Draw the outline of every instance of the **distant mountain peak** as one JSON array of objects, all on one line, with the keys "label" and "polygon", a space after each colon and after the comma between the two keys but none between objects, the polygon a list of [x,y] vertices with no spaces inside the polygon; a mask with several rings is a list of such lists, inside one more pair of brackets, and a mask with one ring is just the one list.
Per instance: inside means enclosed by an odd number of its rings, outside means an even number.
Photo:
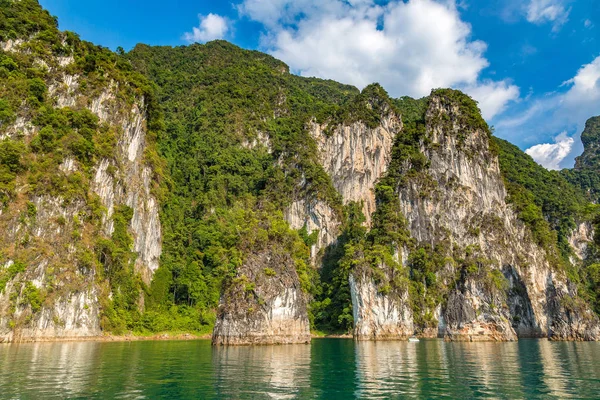
[{"label": "distant mountain peak", "polygon": [[582,155],[576,158],[576,162],[575,169],[600,169],[600,116],[596,116],[587,120],[585,128],[581,135],[581,139],[584,145],[584,151]]}]

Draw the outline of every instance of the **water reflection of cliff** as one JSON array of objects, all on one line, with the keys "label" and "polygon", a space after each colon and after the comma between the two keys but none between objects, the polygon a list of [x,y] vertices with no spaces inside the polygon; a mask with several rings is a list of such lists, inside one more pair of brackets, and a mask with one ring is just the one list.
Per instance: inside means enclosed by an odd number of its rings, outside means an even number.
[{"label": "water reflection of cliff", "polygon": [[600,385],[600,347],[599,343],[555,343],[544,340],[523,340],[517,343],[449,343],[437,340],[429,340],[418,343],[398,342],[355,342],[351,340],[319,339],[308,345],[212,348],[209,341],[113,343],[49,343],[0,345],[0,399],[126,398],[220,399],[278,399],[301,398],[345,399],[350,398],[516,398],[536,399],[597,398]]},{"label": "water reflection of cliff", "polygon": [[456,383],[457,391],[464,393],[468,397],[495,398],[499,393],[510,398],[524,398],[521,383],[521,371],[519,363],[519,351],[517,343],[475,342],[471,343],[462,343],[448,344],[451,358],[456,362],[450,369],[450,380]]},{"label": "water reflection of cliff", "polygon": [[409,397],[418,394],[418,367],[417,344],[395,341],[388,342],[359,342],[355,343],[357,383],[356,398],[375,397],[387,397],[391,395],[400,395]]},{"label": "water reflection of cliff", "polygon": [[[17,398],[22,397],[22,393],[35,393],[37,398],[50,398],[60,395],[64,398],[82,396],[89,392],[93,372],[97,365],[93,360],[97,360],[98,350],[98,343],[35,343],[14,345],[5,348],[0,359],[0,376],[3,380],[10,379],[10,385],[1,389],[3,393],[0,397]],[[11,390],[15,390],[15,396],[10,396]]]},{"label": "water reflection of cliff", "polygon": [[311,347],[307,345],[287,345],[283,346],[227,347],[213,349],[213,363],[215,371],[215,390],[218,396],[225,398],[246,398],[259,399],[263,398],[278,399],[291,399],[307,395],[310,390],[311,366]]},{"label": "water reflection of cliff", "polygon": [[356,359],[357,387],[356,398],[374,397],[431,398],[442,394],[457,398],[484,397],[495,397],[499,392],[515,398],[523,397],[520,382],[519,354],[516,344],[478,343],[450,343],[434,340],[417,343],[397,342],[362,342],[356,344]]}]

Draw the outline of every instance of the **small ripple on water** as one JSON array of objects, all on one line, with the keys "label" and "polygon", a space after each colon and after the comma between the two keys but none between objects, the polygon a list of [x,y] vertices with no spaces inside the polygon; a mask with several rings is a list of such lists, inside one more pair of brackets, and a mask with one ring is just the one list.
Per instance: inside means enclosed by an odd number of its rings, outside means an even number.
[{"label": "small ripple on water", "polygon": [[600,384],[600,366],[595,361],[600,355],[600,343],[553,343],[542,340],[526,340],[516,343],[448,343],[435,340],[416,343],[398,342],[360,342],[320,339],[311,345],[228,348],[212,348],[208,342],[62,343],[44,343],[0,346],[0,399],[60,398],[123,399],[197,399],[237,398],[241,399],[348,398],[545,398],[596,398]]}]

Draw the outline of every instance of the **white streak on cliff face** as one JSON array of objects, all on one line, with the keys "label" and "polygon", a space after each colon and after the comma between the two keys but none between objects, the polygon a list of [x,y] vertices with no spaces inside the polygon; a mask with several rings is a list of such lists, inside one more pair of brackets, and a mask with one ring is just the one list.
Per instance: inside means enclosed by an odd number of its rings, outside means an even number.
[{"label": "white streak on cliff face", "polygon": [[8,41],[4,42],[0,42],[0,47],[3,51],[8,52],[14,52],[18,51],[19,47],[23,44],[25,43],[25,41],[21,39],[14,39],[16,40],[9,39]]},{"label": "white streak on cliff face", "polygon": [[349,280],[353,308],[354,326],[354,337],[359,340],[372,340],[399,339],[411,336],[414,332],[412,311],[409,306],[407,291],[401,298],[397,298],[379,293],[376,285],[370,277],[362,275],[357,279],[351,274]]},{"label": "white streak on cliff face", "polygon": [[[71,293],[68,297],[59,299],[55,301],[52,308],[44,308],[36,315],[31,323],[22,328],[6,333],[4,337],[5,341],[24,341],[51,338],[70,338],[93,337],[101,335],[100,327],[98,323],[100,313],[98,299],[95,289],[83,289],[80,291]],[[19,318],[21,311],[16,311],[15,318]]]},{"label": "white streak on cliff face", "polygon": [[[111,235],[114,229],[112,217],[113,215],[116,195],[115,190],[122,190],[121,186],[115,185],[115,179],[109,172],[109,167],[111,167],[114,172],[115,168],[108,159],[103,159],[97,166],[93,184],[93,189],[99,196],[107,212],[103,216],[103,225],[107,236]],[[122,196],[121,192],[118,196]]]},{"label": "white streak on cliff face", "polygon": [[22,117],[18,116],[15,121],[11,126],[6,127],[3,133],[0,133],[0,140],[13,137],[22,135],[26,137],[31,137],[39,130],[29,120]]},{"label": "white streak on cliff face", "polygon": [[257,131],[256,136],[251,139],[252,140],[246,139],[241,143],[241,147],[248,149],[254,149],[260,146],[264,147],[268,153],[272,152],[271,142],[268,134],[260,131]]},{"label": "white streak on cliff face", "polygon": [[571,234],[568,239],[569,243],[575,254],[578,260],[572,260],[572,262],[576,262],[586,259],[588,246],[594,239],[594,232],[593,228],[591,224],[586,222],[587,223],[580,223],[576,228]]},{"label": "white streak on cliff face", "polygon": [[74,158],[70,157],[66,157],[63,161],[59,166],[60,169],[63,173],[68,174],[77,170],[76,164]]},{"label": "white streak on cliff face", "polygon": [[284,218],[289,223],[291,228],[298,230],[305,226],[309,235],[317,229],[318,235],[316,243],[311,248],[311,257],[313,260],[317,257],[319,250],[325,248],[336,241],[339,234],[339,230],[340,224],[335,213],[325,202],[316,200],[312,201],[299,200],[293,203],[285,212]]},{"label": "white streak on cliff face", "polygon": [[78,98],[77,93],[79,86],[79,76],[67,74],[61,75],[60,80],[49,86],[48,91],[50,97],[54,100],[56,107],[60,108],[67,107],[74,107]]},{"label": "white streak on cliff face", "polygon": [[364,202],[363,212],[366,218],[366,225],[370,227],[371,215],[375,210],[375,198],[374,187],[378,179],[386,172],[390,159],[393,142],[396,135],[402,128],[402,123],[399,117],[389,110],[382,117],[380,126],[372,129],[361,122],[341,126],[336,128],[329,137],[325,132],[325,126],[321,126],[315,123],[311,123],[311,134],[317,142],[319,148],[321,164],[332,180],[334,186],[341,195],[346,203],[351,201]]},{"label": "white streak on cliff face", "polygon": [[[134,250],[137,254],[136,267],[146,283],[150,282],[153,273],[158,268],[162,245],[161,227],[159,217],[158,204],[151,192],[152,182],[152,170],[145,164],[144,155],[146,144],[146,132],[145,119],[141,111],[144,107],[143,103],[133,107],[122,122],[122,135],[118,138],[117,163],[113,160],[102,160],[98,166],[92,187],[102,200],[108,211],[104,221],[107,234],[111,234],[113,229],[111,218],[116,204],[125,204],[133,209],[133,216],[131,226],[134,238]],[[114,96],[107,92],[102,94],[92,102],[91,110],[103,120],[115,118],[115,110],[110,111],[114,104]],[[115,171],[116,176],[111,176],[110,170]]]}]

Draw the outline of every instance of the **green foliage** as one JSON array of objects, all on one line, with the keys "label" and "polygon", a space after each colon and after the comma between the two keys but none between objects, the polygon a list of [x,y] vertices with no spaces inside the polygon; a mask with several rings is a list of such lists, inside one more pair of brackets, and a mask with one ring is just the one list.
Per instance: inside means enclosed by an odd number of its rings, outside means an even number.
[{"label": "green foliage", "polygon": [[322,268],[320,272],[321,291],[316,294],[315,299],[311,304],[310,314],[312,327],[322,331],[337,332],[347,332],[351,330],[353,322],[352,306],[349,283],[350,272],[354,270],[361,257],[361,251],[367,230],[363,225],[365,218],[362,212],[362,204],[351,202],[346,206],[345,215],[345,222],[342,228],[342,234],[336,243],[328,248],[324,255]]},{"label": "green foliage", "polygon": [[29,91],[30,95],[39,102],[43,102],[44,100],[47,89],[45,84],[43,80],[39,78],[33,78],[28,81]]},{"label": "green foliage", "polygon": [[[572,185],[559,173],[555,171],[549,171],[534,162],[532,158],[513,145],[503,140],[494,138],[500,150],[499,155],[500,166],[509,195],[508,200],[512,204],[520,219],[529,226],[536,242],[555,256],[560,254],[566,263],[571,252],[568,238],[575,226],[575,221],[581,218],[587,202],[583,194]],[[557,245],[560,252],[557,252]]]},{"label": "green foliage", "polygon": [[43,300],[43,296],[40,291],[33,283],[28,281],[25,285],[25,287],[22,292],[22,305],[29,305],[33,314],[37,313],[41,308]]},{"label": "green foliage", "polygon": [[0,142],[0,166],[6,169],[10,172],[15,174],[20,172],[24,169],[24,165],[22,163],[22,157],[25,152],[25,145],[21,142],[9,139],[5,139]]},{"label": "green foliage", "polygon": [[589,200],[595,203],[600,203],[600,174],[597,169],[587,168],[575,169],[565,169],[560,172],[565,179],[574,186],[581,189],[585,194]]},{"label": "green foliage", "polygon": [[506,291],[509,287],[509,283],[505,276],[503,275],[501,271],[495,269],[488,272],[488,278],[491,283],[492,283],[493,287],[502,292]]},{"label": "green foliage", "polygon": [[46,11],[42,11],[37,0],[24,0],[20,1],[6,0],[0,0],[0,34],[1,32],[0,41],[4,41],[21,37],[28,37],[39,32],[47,32],[52,33],[57,31],[57,21]]},{"label": "green foliage", "polygon": [[473,129],[480,129],[487,133],[491,138],[491,131],[488,125],[482,116],[476,101],[469,96],[458,90],[450,89],[434,89],[431,94],[433,96],[439,96],[442,101],[442,105],[457,105],[459,108],[460,116],[461,120],[458,122]]},{"label": "green foliage", "polygon": [[306,245],[306,246],[310,247],[317,243],[318,236],[319,232],[318,230],[314,230],[311,234],[308,234],[306,225],[304,225],[299,231],[298,233],[300,237]]},{"label": "green foliage", "polygon": [[576,158],[576,164],[574,169],[568,170],[566,169],[560,172],[567,180],[575,186],[582,189],[590,200],[595,203],[600,203],[600,151],[598,150],[600,142],[600,115],[589,119],[586,123],[585,129],[582,133],[581,138],[584,144],[584,151],[582,155]]},{"label": "green foliage", "polygon": [[22,159],[25,152],[25,146],[21,142],[9,139],[0,141],[0,207],[5,206],[14,195],[16,175],[23,171],[24,167]]},{"label": "green foliage", "polygon": [[581,139],[584,145],[584,153],[576,159],[576,170],[591,169],[596,171],[600,170],[600,151],[598,147],[600,144],[600,115],[587,120],[584,130],[581,135]]},{"label": "green foliage", "polygon": [[138,305],[141,282],[140,277],[136,275],[134,268],[136,256],[132,251],[133,243],[132,235],[128,232],[128,227],[134,212],[129,206],[116,206],[113,215],[113,232],[111,240],[99,239],[96,246],[99,264],[104,268],[102,276],[108,279],[113,299],[104,298],[102,306],[102,329],[119,333],[134,329],[140,318]]},{"label": "green foliage", "polygon": [[391,110],[396,111],[395,105],[389,97],[387,92],[378,84],[371,84],[364,88],[362,92],[344,105],[336,110],[328,124],[330,129],[336,127],[341,124],[348,125],[359,121],[365,124],[369,128],[373,129],[380,125],[382,117]]},{"label": "green foliage", "polygon": [[9,102],[3,99],[0,99],[0,128],[9,125],[14,122],[16,116]]},{"label": "green foliage", "polygon": [[[137,70],[146,74],[158,85],[158,98],[165,112],[165,133],[157,137],[160,155],[167,161],[167,172],[170,177],[169,192],[164,199],[161,217],[164,236],[161,265],[151,285],[148,303],[153,310],[167,310],[173,305],[193,307],[205,313],[213,313],[217,306],[223,283],[234,276],[244,257],[251,248],[244,248],[242,239],[247,228],[266,223],[270,230],[258,230],[268,237],[272,229],[280,230],[286,225],[280,212],[295,199],[313,196],[328,203],[341,212],[341,201],[330,180],[318,161],[316,144],[306,128],[312,118],[324,119],[358,93],[355,88],[317,79],[306,79],[290,75],[286,65],[261,53],[243,50],[221,40],[207,44],[178,48],[138,46],[126,56]],[[318,232],[309,233],[302,231],[291,236],[300,239],[299,244],[289,248],[297,261],[296,267],[304,290],[312,293],[316,290],[314,271],[297,251],[315,242]],[[257,204],[274,208],[273,217],[262,213],[248,213]]]},{"label": "green foliage", "polygon": [[19,261],[14,261],[10,266],[0,269],[0,293],[3,293],[5,289],[8,282],[12,280],[20,273],[25,271],[25,264]]},{"label": "green foliage", "polygon": [[408,261],[410,283],[409,290],[415,325],[420,328],[433,327],[437,322],[433,316],[433,312],[439,304],[443,301],[448,289],[454,285],[450,282],[446,283],[438,279],[438,275],[447,263],[446,250],[441,244],[435,248],[427,247],[421,247],[411,252]]}]

